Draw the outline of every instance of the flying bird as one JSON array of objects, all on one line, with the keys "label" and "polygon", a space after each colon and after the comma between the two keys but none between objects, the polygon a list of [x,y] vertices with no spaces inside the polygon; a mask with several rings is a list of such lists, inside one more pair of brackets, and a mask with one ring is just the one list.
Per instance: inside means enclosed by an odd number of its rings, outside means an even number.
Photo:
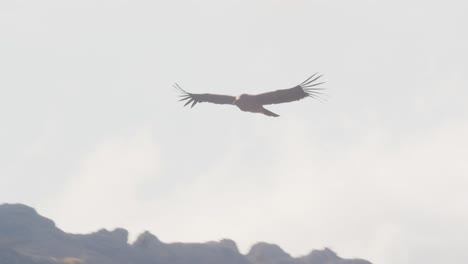
[{"label": "flying bird", "polygon": [[186,101],[184,106],[191,104],[192,107],[199,103],[207,102],[217,104],[235,105],[241,110],[246,112],[259,113],[269,116],[278,117],[279,115],[270,111],[263,106],[265,105],[286,103],[300,100],[309,97],[322,101],[325,99],[320,96],[325,95],[319,91],[324,89],[316,87],[325,82],[316,82],[323,75],[318,75],[318,77],[316,72],[302,83],[291,88],[278,90],[255,95],[243,94],[237,97],[233,96],[213,94],[206,93],[202,94],[189,93],[184,90],[175,82],[174,87],[181,93],[179,101]]}]

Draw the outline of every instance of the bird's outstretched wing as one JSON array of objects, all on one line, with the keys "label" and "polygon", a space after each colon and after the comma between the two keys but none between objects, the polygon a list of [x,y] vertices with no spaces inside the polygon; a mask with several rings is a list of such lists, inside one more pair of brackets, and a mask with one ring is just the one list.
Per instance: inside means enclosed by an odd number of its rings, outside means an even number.
[{"label": "bird's outstretched wing", "polygon": [[257,102],[263,105],[276,104],[291,102],[296,101],[303,99],[307,97],[311,97],[321,101],[325,99],[320,95],[324,95],[319,91],[324,89],[315,87],[325,82],[315,82],[323,75],[318,75],[318,77],[316,73],[310,77],[306,80],[300,84],[292,88],[279,90],[274,91],[255,95]]},{"label": "bird's outstretched wing", "polygon": [[197,94],[189,93],[184,90],[176,83],[175,82],[174,87],[175,88],[183,94],[180,95],[181,99],[178,101],[186,101],[184,106],[186,106],[191,103],[192,103],[191,107],[195,106],[198,103],[207,102],[217,104],[233,104],[237,97],[224,95],[210,94]]}]

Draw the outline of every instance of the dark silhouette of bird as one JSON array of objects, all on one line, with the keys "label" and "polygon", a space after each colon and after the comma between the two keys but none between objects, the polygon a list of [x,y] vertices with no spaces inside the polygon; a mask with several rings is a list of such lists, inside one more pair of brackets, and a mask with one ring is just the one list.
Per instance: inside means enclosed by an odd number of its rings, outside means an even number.
[{"label": "dark silhouette of bird", "polygon": [[322,97],[324,94],[319,92],[325,88],[318,88],[317,86],[325,82],[316,82],[323,75],[318,75],[317,77],[317,72],[302,83],[291,88],[278,90],[255,95],[243,94],[237,97],[233,96],[225,95],[211,94],[207,93],[203,94],[196,94],[187,92],[180,87],[176,82],[173,87],[182,93],[180,96],[183,97],[178,101],[186,101],[184,106],[191,104],[192,107],[199,103],[207,102],[217,104],[225,104],[237,106],[240,110],[248,112],[265,114],[266,116],[278,117],[279,115],[270,111],[263,106],[265,105],[285,103],[301,100],[308,97],[312,97],[320,101],[326,100]]}]

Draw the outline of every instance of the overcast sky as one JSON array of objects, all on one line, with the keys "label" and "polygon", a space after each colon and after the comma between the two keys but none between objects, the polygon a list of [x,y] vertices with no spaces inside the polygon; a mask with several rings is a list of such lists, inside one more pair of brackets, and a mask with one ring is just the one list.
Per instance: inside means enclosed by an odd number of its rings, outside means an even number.
[{"label": "overcast sky", "polygon": [[[134,239],[142,231],[149,230],[164,241],[202,242],[224,238],[233,238],[244,253],[257,241],[275,242],[294,256],[304,255],[314,248],[330,247],[344,257],[361,257],[380,264],[411,264],[468,263],[468,106],[466,102],[468,95],[468,5],[462,1],[363,1],[279,1],[119,1],[113,0],[51,1],[1,0],[0,5],[0,203],[24,203],[34,207],[67,232],[86,233],[102,228],[125,227]],[[235,107],[201,104],[191,109],[182,107],[172,86],[175,81],[188,91],[227,94],[253,93],[293,87],[315,72],[323,73],[329,99],[325,104],[312,99],[289,104],[270,106],[272,111],[282,116],[275,118],[242,112]]]}]

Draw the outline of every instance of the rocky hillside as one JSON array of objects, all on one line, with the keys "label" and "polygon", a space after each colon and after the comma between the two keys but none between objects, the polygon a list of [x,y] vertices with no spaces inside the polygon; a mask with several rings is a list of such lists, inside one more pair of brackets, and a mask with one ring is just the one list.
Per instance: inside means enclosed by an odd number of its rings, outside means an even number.
[{"label": "rocky hillside", "polygon": [[277,245],[260,242],[253,246],[248,254],[244,255],[240,253],[235,242],[231,240],[225,239],[218,242],[196,243],[163,243],[154,235],[148,232],[141,234],[134,243],[128,244],[128,232],[124,229],[118,229],[110,231],[104,229],[97,232],[85,235],[68,234],[57,228],[54,222],[37,214],[34,209],[24,205],[14,204],[2,204],[0,208],[0,264],[140,264],[282,264],[372,264],[366,260],[341,258],[334,252],[329,249],[311,251],[309,255],[294,259]]}]

